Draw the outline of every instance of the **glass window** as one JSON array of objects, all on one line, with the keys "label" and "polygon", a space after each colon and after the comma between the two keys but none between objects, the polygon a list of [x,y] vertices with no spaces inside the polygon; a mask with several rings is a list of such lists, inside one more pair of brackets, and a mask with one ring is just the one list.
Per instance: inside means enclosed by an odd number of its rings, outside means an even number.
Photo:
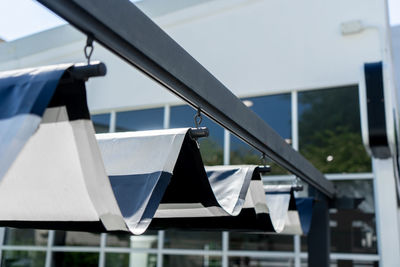
[{"label": "glass window", "polygon": [[52,266],[55,267],[72,267],[70,266],[79,267],[98,267],[99,263],[99,253],[85,252],[55,252],[54,254],[53,252],[52,262]]},{"label": "glass window", "polygon": [[127,233],[108,233],[106,237],[106,246],[111,247],[122,247],[129,248],[130,246],[131,240],[130,242],[131,235]]},{"label": "glass window", "polygon": [[186,266],[195,267],[205,267],[203,266],[212,267],[218,267],[222,266],[222,262],[221,257],[211,256],[206,256],[178,255],[164,255],[163,260],[163,266],[166,267]]},{"label": "glass window", "polygon": [[9,228],[5,228],[5,232],[4,243],[6,245],[30,245],[47,246],[48,232],[48,230],[43,230],[25,229]]},{"label": "glass window", "polygon": [[107,133],[109,132],[110,120],[110,114],[108,113],[106,114],[101,114],[91,115],[91,119],[93,123],[95,130],[96,133]]},{"label": "glass window", "polygon": [[[363,199],[356,209],[330,209],[330,216],[331,242],[331,252],[349,253],[377,254],[377,240],[375,220],[374,200],[373,195],[373,188],[372,181],[368,180],[350,180],[348,181],[335,181],[334,184],[337,191],[337,197],[350,197]],[[307,242],[305,237],[302,237],[302,250],[307,251]]]},{"label": "glass window", "polygon": [[220,250],[222,247],[222,242],[221,240],[222,236],[222,232],[205,232],[177,231],[169,230],[165,232],[164,248],[168,248],[191,249],[214,250]]},{"label": "glass window", "polygon": [[[212,121],[204,115],[202,117],[202,121],[200,126],[208,127],[210,133],[209,137],[199,139],[200,149],[203,161],[205,165],[219,165],[223,164],[223,153],[224,133],[223,128],[218,125]],[[171,107],[170,114],[170,128],[195,127],[194,118],[196,111],[192,107],[188,106],[175,106]]]},{"label": "glass window", "polygon": [[240,257],[229,257],[229,266],[232,267],[254,266],[269,266],[273,267],[280,266],[294,267],[294,259],[292,258],[258,258],[252,257],[242,256]]},{"label": "glass window", "polygon": [[81,232],[67,231],[57,231],[59,230],[55,231],[54,241],[54,245],[57,246],[99,246],[100,244],[100,234],[96,233]]},{"label": "glass window", "polygon": [[293,236],[289,235],[260,234],[246,233],[231,232],[229,235],[229,250],[246,250],[269,251],[294,251],[294,245]]},{"label": "glass window", "polygon": [[[105,258],[105,266],[108,267],[129,267],[129,254],[125,253],[106,253]],[[147,265],[142,265],[138,264],[138,266],[145,266],[147,267]]]},{"label": "glass window", "polygon": [[299,93],[298,113],[299,115],[299,136],[300,152],[309,160],[313,163],[316,168],[325,173],[362,172],[367,172],[371,171],[371,165],[370,160],[363,146],[360,131],[360,120],[358,90],[356,86],[349,86],[338,88],[303,92]]},{"label": "glass window", "polygon": [[[275,95],[247,98],[242,101],[259,116],[283,138],[290,144],[292,139],[291,132],[291,94],[281,94]],[[261,164],[261,153],[233,135],[231,135],[231,144],[230,163],[235,165],[238,164]],[[267,164],[271,165],[271,174],[287,174],[288,172],[267,158]]]},{"label": "glass window", "polygon": [[[138,267],[156,267],[157,265],[157,255],[155,254],[139,253],[129,253],[131,254],[123,253],[106,253],[105,266],[108,267],[127,267],[131,266]],[[134,263],[131,265],[129,265],[129,262]]]},{"label": "glass window", "polygon": [[1,266],[6,267],[17,267],[22,266],[37,267],[41,267],[45,266],[45,252],[33,251],[3,251],[2,253]]},{"label": "glass window", "polygon": [[150,130],[163,129],[163,120],[164,108],[155,108],[151,109],[137,110],[121,112],[117,112],[116,117],[116,132],[129,131],[135,131]]}]

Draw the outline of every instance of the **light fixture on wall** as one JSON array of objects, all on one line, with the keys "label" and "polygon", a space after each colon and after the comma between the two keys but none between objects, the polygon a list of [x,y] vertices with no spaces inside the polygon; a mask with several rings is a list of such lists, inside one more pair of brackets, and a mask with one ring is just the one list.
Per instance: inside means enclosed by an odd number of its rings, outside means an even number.
[{"label": "light fixture on wall", "polygon": [[353,20],[351,21],[347,21],[340,24],[340,28],[342,36],[343,35],[349,35],[358,33],[362,32],[365,28],[361,20]]}]

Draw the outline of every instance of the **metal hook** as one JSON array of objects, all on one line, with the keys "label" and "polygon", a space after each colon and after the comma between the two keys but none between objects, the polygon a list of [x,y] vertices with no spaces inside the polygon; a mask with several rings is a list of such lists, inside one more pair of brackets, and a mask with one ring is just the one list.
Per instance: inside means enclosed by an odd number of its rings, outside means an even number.
[{"label": "metal hook", "polygon": [[293,191],[297,191],[296,192],[304,190],[303,189],[303,185],[300,184],[300,180],[298,176],[297,175],[293,182],[292,187]]},{"label": "metal hook", "polygon": [[84,48],[84,51],[85,57],[87,60],[88,65],[90,64],[90,60],[94,49],[93,44],[93,36],[88,34],[86,44]]},{"label": "metal hook", "polygon": [[261,160],[261,164],[265,167],[267,166],[266,157],[265,153],[263,153],[261,158],[260,158]]},{"label": "metal hook", "polygon": [[196,128],[200,128],[200,125],[202,121],[201,109],[199,108],[198,107],[196,115],[194,117],[195,126]]}]

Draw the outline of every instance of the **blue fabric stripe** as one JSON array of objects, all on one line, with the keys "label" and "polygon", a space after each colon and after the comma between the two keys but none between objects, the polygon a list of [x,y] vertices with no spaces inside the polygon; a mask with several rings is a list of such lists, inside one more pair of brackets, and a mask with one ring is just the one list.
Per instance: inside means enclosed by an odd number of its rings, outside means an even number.
[{"label": "blue fabric stripe", "polygon": [[276,195],[285,194],[289,194],[292,192],[288,191],[272,191],[270,192],[265,192],[265,194],[270,195]]},{"label": "blue fabric stripe", "polygon": [[151,173],[143,174],[125,175],[111,176],[109,177],[112,188],[123,217],[128,218],[136,214],[143,205],[147,197],[151,196],[149,201],[146,206],[145,211],[141,218],[152,218],[157,209],[159,204],[170,181],[172,174],[160,171]]},{"label": "blue fabric stripe", "polygon": [[[35,69],[34,73],[30,72],[26,72],[20,75],[0,78],[0,119],[10,118],[19,114],[26,114],[30,113],[42,116],[54,93],[60,79],[65,71],[65,69],[56,69],[52,71],[44,71],[40,72],[40,69]],[[15,74],[12,71],[10,75]]]},{"label": "blue fabric stripe", "polygon": [[312,217],[312,213],[314,198],[310,197],[306,197],[308,198],[296,198],[296,204],[300,219],[302,230],[305,235],[309,232],[311,224]]}]

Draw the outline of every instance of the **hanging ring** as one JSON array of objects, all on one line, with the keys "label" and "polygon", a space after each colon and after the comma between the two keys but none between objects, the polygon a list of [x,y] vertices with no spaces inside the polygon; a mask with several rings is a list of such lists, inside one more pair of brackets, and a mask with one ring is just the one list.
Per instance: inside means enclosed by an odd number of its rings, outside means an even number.
[{"label": "hanging ring", "polygon": [[90,35],[87,36],[87,41],[85,47],[84,46],[84,51],[85,57],[87,60],[88,65],[90,65],[90,60],[94,49],[93,44],[93,37]]},{"label": "hanging ring", "polygon": [[194,120],[196,128],[199,128],[202,121],[201,109],[199,108],[198,107],[197,113],[194,117]]},{"label": "hanging ring", "polygon": [[266,161],[266,157],[265,153],[263,153],[261,159],[261,163],[265,168],[267,166]]}]

